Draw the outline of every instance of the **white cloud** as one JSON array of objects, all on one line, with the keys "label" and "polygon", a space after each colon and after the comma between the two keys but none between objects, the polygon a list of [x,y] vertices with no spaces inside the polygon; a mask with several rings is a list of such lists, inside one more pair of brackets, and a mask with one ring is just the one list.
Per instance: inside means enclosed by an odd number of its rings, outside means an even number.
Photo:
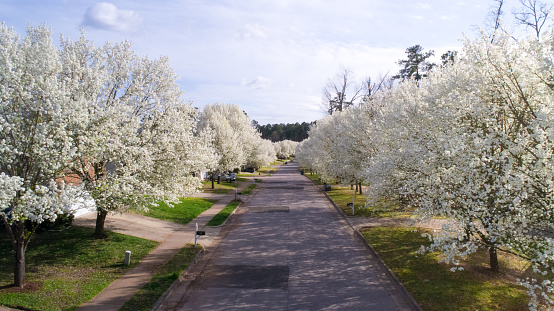
[{"label": "white cloud", "polygon": [[248,24],[246,25],[245,25],[241,32],[241,36],[246,39],[253,38],[259,38],[263,39],[267,38],[267,32],[258,24]]},{"label": "white cloud", "polygon": [[429,10],[431,9],[431,5],[424,3],[417,3],[416,6],[420,9]]},{"label": "white cloud", "polygon": [[89,7],[84,14],[83,25],[95,28],[118,32],[126,33],[135,31],[142,23],[143,19],[141,15],[135,11],[131,10],[123,10],[108,2],[99,2]]},{"label": "white cloud", "polygon": [[263,89],[268,87],[271,86],[271,85],[273,81],[270,79],[263,77],[259,76],[255,79],[247,82],[244,78],[241,84],[242,85],[249,87],[253,89]]}]

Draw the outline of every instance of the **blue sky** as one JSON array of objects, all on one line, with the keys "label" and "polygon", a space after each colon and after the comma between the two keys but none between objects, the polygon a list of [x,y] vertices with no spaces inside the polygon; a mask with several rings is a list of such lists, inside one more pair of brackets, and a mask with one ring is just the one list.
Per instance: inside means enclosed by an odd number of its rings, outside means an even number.
[{"label": "blue sky", "polygon": [[[358,80],[387,73],[396,74],[400,68],[395,62],[404,58],[407,47],[419,44],[426,50],[434,49],[437,58],[446,51],[460,48],[464,33],[470,37],[476,37],[476,27],[483,26],[491,2],[486,0],[464,0],[460,1],[436,0],[249,0],[90,1],[80,0],[1,0],[0,5],[0,19],[23,35],[27,24],[37,26],[42,23],[52,28],[56,40],[62,34],[76,40],[79,36],[80,29],[84,27],[87,38],[100,45],[107,41],[118,42],[124,40],[132,41],[137,54],[156,58],[162,55],[169,56],[173,68],[179,76],[178,83],[185,92],[185,99],[197,106],[219,102],[239,105],[252,118],[261,124],[307,122],[321,118],[324,114],[321,107],[322,87],[342,66],[351,69]],[[508,19],[511,6],[516,5],[517,0],[506,0],[504,10]]]}]

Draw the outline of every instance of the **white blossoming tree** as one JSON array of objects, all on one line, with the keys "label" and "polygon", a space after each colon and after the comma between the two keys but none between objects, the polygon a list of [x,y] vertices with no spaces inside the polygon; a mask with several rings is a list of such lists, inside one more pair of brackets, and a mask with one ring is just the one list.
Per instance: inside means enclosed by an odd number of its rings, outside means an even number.
[{"label": "white blossoming tree", "polygon": [[251,167],[257,169],[266,166],[270,166],[271,162],[275,161],[277,157],[275,151],[273,143],[269,140],[259,137],[255,143],[251,153],[247,159],[246,166]]},{"label": "white blossoming tree", "polygon": [[256,129],[251,126],[251,122],[249,118],[237,105],[222,104],[206,105],[200,115],[198,123],[198,130],[200,134],[207,132],[211,134],[213,146],[218,157],[217,163],[212,168],[212,173],[219,172],[231,171],[247,164],[249,157],[255,148],[255,144],[259,142],[261,135]]},{"label": "white blossoming tree", "polygon": [[294,141],[288,140],[282,140],[284,141],[273,142],[274,146],[275,152],[278,158],[282,159],[286,159],[294,155],[296,147],[299,143]]},{"label": "white blossoming tree", "polygon": [[63,211],[65,193],[62,185],[56,185],[55,179],[61,176],[74,151],[71,138],[67,131],[68,124],[76,111],[64,91],[65,87],[63,78],[59,74],[62,68],[57,48],[53,44],[50,30],[43,25],[36,28],[29,26],[25,37],[21,39],[17,33],[4,24],[0,24],[0,189],[0,222],[4,225],[11,242],[15,256],[14,275],[14,285],[19,287],[25,284],[25,252],[29,241],[38,225],[45,220],[55,220]]},{"label": "white blossoming tree", "polygon": [[177,201],[179,197],[195,191],[201,184],[191,173],[209,166],[211,150],[201,137],[194,137],[196,110],[182,100],[182,94],[175,82],[176,76],[170,67],[167,58],[152,60],[135,55],[129,42],[114,44],[107,43],[102,47],[96,48],[83,37],[74,43],[66,39],[63,44],[64,71],[72,82],[72,97],[79,99],[85,113],[71,123],[72,135],[77,154],[73,161],[72,172],[80,178],[84,188],[94,199],[98,213],[94,237],[105,238],[104,224],[108,212],[120,212],[129,208],[144,209],[160,200],[168,203]]},{"label": "white blossoming tree", "polygon": [[441,261],[456,264],[462,258],[482,247],[489,251],[491,270],[498,271],[497,251],[506,251],[528,259],[543,278],[520,280],[528,288],[532,301],[531,308],[536,310],[539,296],[549,305],[553,305],[551,280],[548,274],[552,272],[554,260],[553,240],[546,232],[554,227],[552,213],[554,188],[553,157],[554,91],[552,85],[554,75],[552,54],[553,38],[551,32],[539,41],[535,39],[515,41],[504,33],[498,33],[492,44],[487,34],[475,41],[466,40],[464,49],[453,65],[435,73],[416,90],[405,92],[414,85],[402,85],[384,100],[390,102],[382,112],[381,142],[378,154],[367,170],[367,178],[372,184],[372,194],[387,193],[383,188],[392,187],[416,207],[416,215],[425,220],[438,215],[450,220],[442,230],[431,235],[433,243],[429,249],[442,251]]}]

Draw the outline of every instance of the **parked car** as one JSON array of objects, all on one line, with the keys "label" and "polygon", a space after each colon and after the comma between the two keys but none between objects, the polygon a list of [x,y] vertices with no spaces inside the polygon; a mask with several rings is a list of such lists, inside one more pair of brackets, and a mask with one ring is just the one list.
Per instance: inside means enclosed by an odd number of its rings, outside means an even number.
[{"label": "parked car", "polygon": [[221,180],[227,180],[227,175],[225,173],[221,173],[217,175],[216,174],[216,178],[219,178],[220,176]]},{"label": "parked car", "polygon": [[237,176],[236,175],[235,173],[231,173],[227,175],[227,181],[230,182],[236,181]]},{"label": "parked car", "polygon": [[246,172],[254,173],[255,171],[255,169],[253,168],[246,168],[241,171]]}]

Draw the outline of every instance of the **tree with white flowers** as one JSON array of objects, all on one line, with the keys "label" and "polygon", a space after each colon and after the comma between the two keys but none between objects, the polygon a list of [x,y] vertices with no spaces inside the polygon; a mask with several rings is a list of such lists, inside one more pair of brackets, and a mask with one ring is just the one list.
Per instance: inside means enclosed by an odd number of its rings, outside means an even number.
[{"label": "tree with white flowers", "polygon": [[466,40],[464,49],[454,64],[432,74],[416,92],[413,85],[402,85],[385,100],[390,102],[382,114],[381,147],[367,171],[367,177],[372,186],[372,195],[384,193],[391,187],[417,208],[415,214],[422,219],[440,216],[450,220],[441,230],[431,235],[433,243],[428,249],[441,251],[443,262],[458,264],[460,259],[482,247],[489,251],[491,270],[498,271],[497,251],[506,251],[528,259],[539,273],[543,274],[544,280],[529,279],[520,281],[528,288],[532,302],[531,308],[536,310],[539,297],[549,305],[554,303],[551,293],[554,289],[548,274],[553,268],[554,241],[544,231],[554,228],[554,218],[551,211],[554,205],[554,144],[553,81],[552,32],[542,38],[514,41],[508,34],[497,32],[493,43],[485,33],[476,41]]},{"label": "tree with white flowers", "polygon": [[210,165],[212,151],[207,143],[202,140],[203,136],[194,136],[196,110],[182,100],[182,92],[175,82],[176,76],[170,67],[167,57],[153,60],[135,55],[129,42],[115,44],[107,43],[98,49],[83,37],[74,43],[66,39],[62,45],[64,73],[72,83],[71,96],[79,101],[84,111],[83,115],[71,123],[71,137],[77,148],[71,171],[83,181],[83,188],[93,197],[98,212],[94,237],[105,238],[104,224],[108,212],[120,212],[130,208],[145,209],[162,199],[168,203],[175,202],[183,195],[194,192],[200,185],[199,179],[192,176],[193,172],[204,169]]},{"label": "tree with white flowers", "polygon": [[72,118],[79,118],[78,109],[65,91],[67,82],[59,75],[62,67],[57,49],[53,44],[51,37],[52,32],[43,25],[36,28],[28,27],[25,38],[20,38],[16,32],[2,23],[0,28],[0,220],[6,229],[12,245],[15,257],[14,274],[14,285],[19,287],[25,284],[25,252],[34,231],[41,222],[48,220],[54,221],[63,211],[64,202],[67,202],[63,184],[58,186],[54,180],[61,176],[75,152],[72,140],[67,131],[68,125]]},{"label": "tree with white flowers", "polygon": [[275,152],[278,158],[282,159],[286,159],[294,155],[295,150],[297,145],[298,145],[298,142],[293,141],[289,140],[284,140],[276,142],[273,143]]},{"label": "tree with white flowers", "polygon": [[198,121],[198,130],[200,134],[205,133],[211,133],[213,147],[217,156],[217,161],[211,168],[212,173],[223,172],[238,169],[247,164],[249,156],[253,153],[255,146],[261,135],[255,128],[251,126],[251,121],[247,115],[240,109],[238,105],[217,103],[212,105],[206,105],[203,109]]},{"label": "tree with white flowers", "polygon": [[274,144],[270,140],[262,139],[260,136],[254,144],[254,148],[252,149],[252,153],[248,156],[246,166],[256,169],[266,166],[268,166],[277,159],[276,152],[275,154]]}]

